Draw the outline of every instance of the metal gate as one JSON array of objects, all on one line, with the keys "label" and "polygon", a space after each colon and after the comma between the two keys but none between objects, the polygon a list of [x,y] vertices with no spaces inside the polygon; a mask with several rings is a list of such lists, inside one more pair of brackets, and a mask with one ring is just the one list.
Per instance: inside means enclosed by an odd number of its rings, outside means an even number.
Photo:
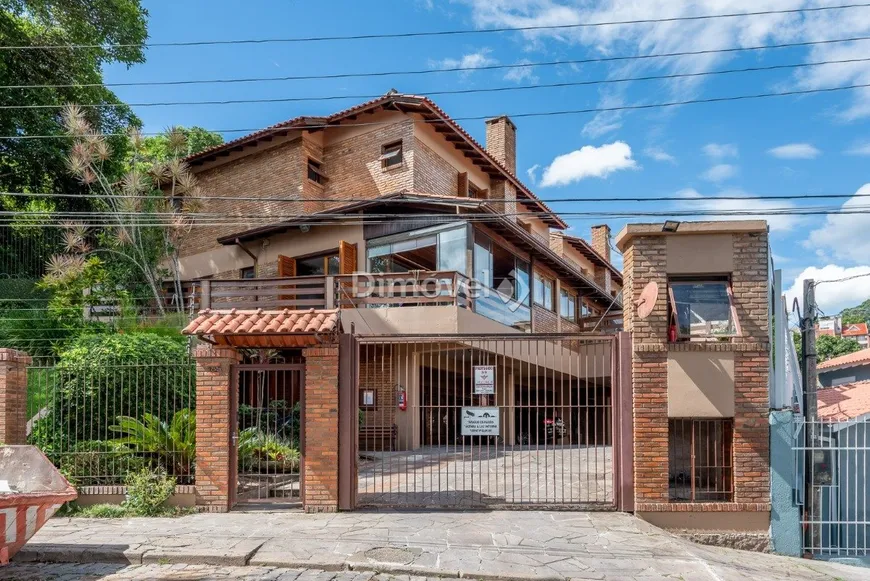
[{"label": "metal gate", "polygon": [[357,353],[357,400],[359,408],[357,506],[424,507],[474,507],[564,505],[582,508],[613,508],[616,495],[614,461],[614,400],[617,371],[613,336],[551,335],[513,335],[461,336],[389,336],[360,338]]},{"label": "metal gate", "polygon": [[301,472],[303,444],[304,364],[268,364],[240,364],[235,366],[237,371],[234,375],[238,392],[237,425],[235,441],[238,454],[236,502],[262,502],[301,503],[303,491]]}]

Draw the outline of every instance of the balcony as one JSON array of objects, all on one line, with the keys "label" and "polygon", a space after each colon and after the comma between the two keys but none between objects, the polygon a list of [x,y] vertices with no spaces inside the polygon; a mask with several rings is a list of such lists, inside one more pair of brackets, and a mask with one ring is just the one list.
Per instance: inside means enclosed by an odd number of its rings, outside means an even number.
[{"label": "balcony", "polygon": [[[491,320],[524,332],[530,332],[531,311],[529,307],[479,283],[456,271],[413,271],[402,273],[360,273],[349,275],[309,276],[229,280],[198,280],[195,302],[198,309],[237,310],[378,309],[405,307],[450,306],[471,311]],[[614,331],[614,315],[609,315],[603,323],[598,318],[578,321],[577,329],[588,332],[597,326],[597,333]]]}]

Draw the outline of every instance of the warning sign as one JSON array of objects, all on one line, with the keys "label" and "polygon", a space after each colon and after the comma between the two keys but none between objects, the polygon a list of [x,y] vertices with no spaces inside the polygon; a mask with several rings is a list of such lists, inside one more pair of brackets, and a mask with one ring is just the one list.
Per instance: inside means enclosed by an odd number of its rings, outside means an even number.
[{"label": "warning sign", "polygon": [[474,395],[491,395],[495,394],[495,366],[473,366],[474,378]]},{"label": "warning sign", "polygon": [[500,433],[500,416],[498,407],[463,407],[461,414],[461,431],[463,436],[498,436]]}]

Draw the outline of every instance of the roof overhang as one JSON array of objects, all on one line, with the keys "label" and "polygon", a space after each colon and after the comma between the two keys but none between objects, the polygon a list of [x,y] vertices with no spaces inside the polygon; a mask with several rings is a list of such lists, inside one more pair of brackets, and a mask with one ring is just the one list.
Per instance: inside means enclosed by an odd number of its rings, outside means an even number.
[{"label": "roof overhang", "polygon": [[722,221],[695,221],[679,222],[677,229],[673,231],[664,231],[664,223],[649,223],[627,224],[617,235],[615,241],[617,247],[622,253],[634,237],[645,236],[680,236],[706,234],[729,234],[752,233],[763,233],[768,231],[768,226],[766,220],[724,220]]},{"label": "roof overhang", "polygon": [[581,238],[567,235],[560,233],[551,233],[551,236],[559,236],[581,254],[591,261],[592,263],[609,269],[616,282],[621,285],[623,281],[622,273],[593,248],[590,244]]},{"label": "roof overhang", "polygon": [[540,218],[552,228],[564,229],[569,226],[559,217],[511,172],[433,102],[426,97],[398,94],[386,95],[325,117],[297,117],[189,156],[185,159],[194,169],[203,164],[257,145],[261,142],[288,135],[289,131],[298,130],[314,132],[355,120],[362,114],[385,110],[418,115],[474,164],[493,179],[507,180],[516,187],[517,201],[534,208],[541,213]]},{"label": "roof overhang", "polygon": [[196,335],[213,344],[255,348],[298,348],[334,342],[336,334],[340,329],[339,310],[292,310],[288,309],[269,311],[263,309],[251,310],[228,309],[230,310],[209,309],[203,311],[181,331],[184,335]]}]

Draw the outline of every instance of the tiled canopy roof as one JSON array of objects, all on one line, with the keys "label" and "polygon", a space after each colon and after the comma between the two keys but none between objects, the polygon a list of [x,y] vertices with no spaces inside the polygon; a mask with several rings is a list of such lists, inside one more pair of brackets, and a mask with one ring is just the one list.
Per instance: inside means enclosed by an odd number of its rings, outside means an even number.
[{"label": "tiled canopy roof", "polygon": [[818,416],[821,420],[833,422],[850,420],[870,413],[870,380],[850,383],[830,388],[826,388],[818,390]]},{"label": "tiled canopy roof", "polygon": [[868,364],[870,364],[870,349],[864,349],[845,355],[833,358],[818,364],[817,368],[820,370],[849,366]]},{"label": "tiled canopy roof", "polygon": [[331,332],[338,328],[339,314],[337,310],[293,310],[285,309],[280,311],[250,310],[233,310],[203,310],[181,333],[193,335],[247,335],[270,334],[321,334]]},{"label": "tiled canopy roof", "polygon": [[868,335],[868,327],[866,323],[858,323],[854,324],[844,325],[842,331],[842,336],[861,336]]}]

